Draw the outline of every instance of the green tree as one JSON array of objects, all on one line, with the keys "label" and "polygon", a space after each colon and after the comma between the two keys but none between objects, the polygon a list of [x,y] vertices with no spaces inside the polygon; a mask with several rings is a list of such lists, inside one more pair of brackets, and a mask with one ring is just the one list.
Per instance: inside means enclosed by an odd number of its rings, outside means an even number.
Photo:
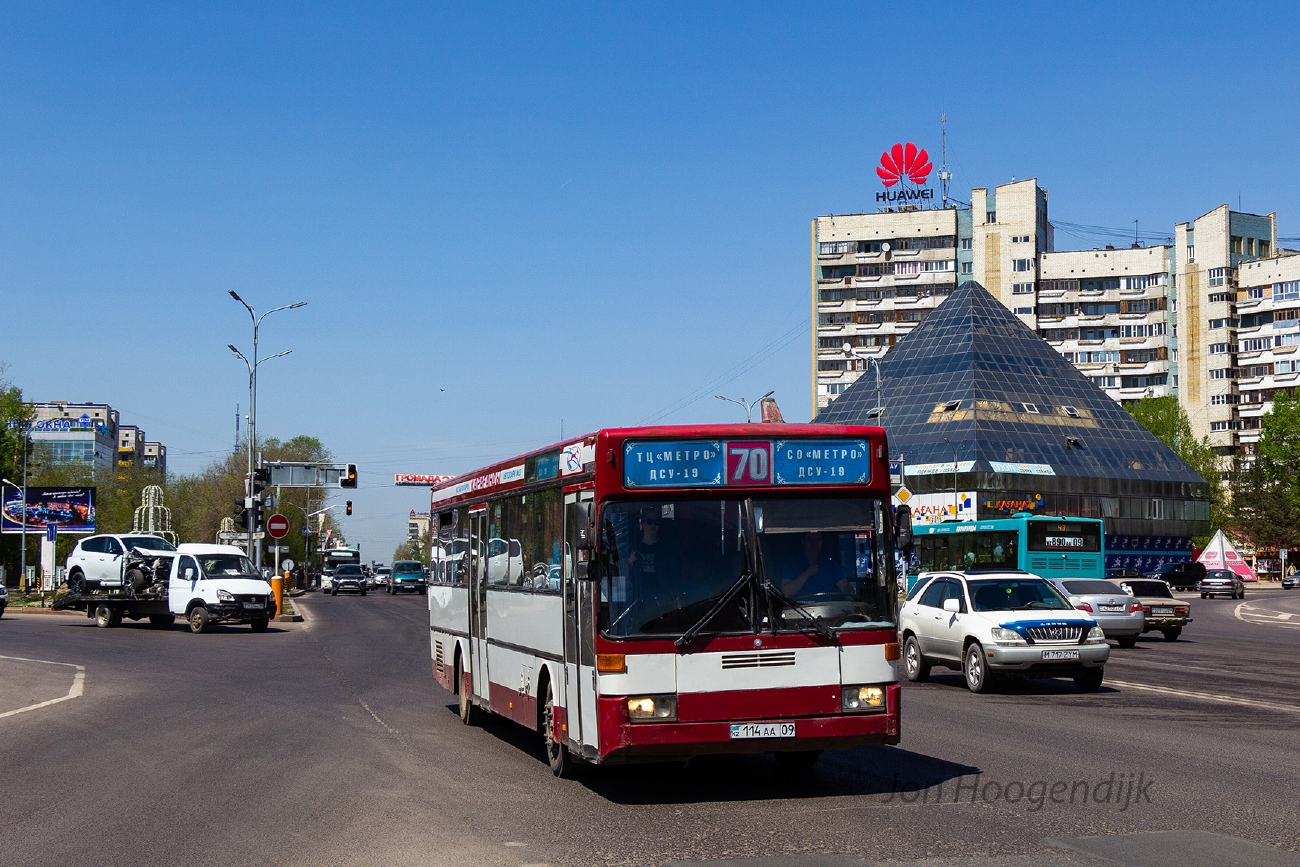
[{"label": "green tree", "polygon": [[1233,515],[1236,526],[1257,546],[1293,548],[1300,544],[1300,398],[1280,391],[1275,394],[1272,410],[1262,417],[1260,437],[1254,457],[1251,461],[1240,460],[1232,484]]},{"label": "green tree", "polygon": [[392,563],[401,560],[414,560],[428,565],[431,546],[431,538],[427,531],[420,534],[417,539],[408,539],[397,546],[393,554]]},{"label": "green tree", "polygon": [[[1210,523],[1212,530],[1223,526],[1232,518],[1228,503],[1228,492],[1223,481],[1222,459],[1216,454],[1208,437],[1196,438],[1185,410],[1174,396],[1148,397],[1124,403],[1125,408],[1146,428],[1172,450],[1207,482],[1211,508]],[[1197,545],[1205,543],[1209,536],[1196,538]]]},{"label": "green tree", "polygon": [[[33,412],[23,401],[22,391],[6,377],[7,365],[0,361],[0,477],[21,482],[24,445],[27,441],[24,430],[32,422]],[[5,568],[6,580],[14,584],[19,571],[21,536],[13,535],[0,539],[0,562]],[[29,536],[29,562],[35,563],[32,552],[33,546]]]}]

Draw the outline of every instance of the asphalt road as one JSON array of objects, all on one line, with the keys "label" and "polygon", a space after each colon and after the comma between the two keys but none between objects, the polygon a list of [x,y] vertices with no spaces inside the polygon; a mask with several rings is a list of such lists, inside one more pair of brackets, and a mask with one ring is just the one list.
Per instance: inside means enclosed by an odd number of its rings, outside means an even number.
[{"label": "asphalt road", "polygon": [[424,596],[307,597],[308,621],[254,635],[245,627],[225,627],[203,636],[136,625],[104,630],[79,617],[6,614],[0,621],[0,864],[75,864],[653,864],[727,860],[746,865],[833,865],[875,862],[1040,867],[1258,865],[1300,864],[1300,592],[1252,590],[1245,601],[1192,599],[1195,621],[1176,644],[1148,638],[1129,651],[1114,648],[1102,692],[1083,696],[1067,681],[1034,682],[982,697],[969,694],[957,675],[937,668],[931,682],[904,688],[903,744],[826,754],[808,778],[782,778],[768,757],[703,758],[686,767],[597,768],[572,782],[550,776],[536,735],[503,721],[476,728],[461,726],[451,697],[431,680]]}]

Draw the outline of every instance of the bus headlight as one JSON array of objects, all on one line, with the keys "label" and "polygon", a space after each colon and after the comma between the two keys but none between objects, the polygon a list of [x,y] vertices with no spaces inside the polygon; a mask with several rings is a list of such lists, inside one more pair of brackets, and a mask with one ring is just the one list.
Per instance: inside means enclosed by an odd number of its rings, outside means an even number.
[{"label": "bus headlight", "polygon": [[842,687],[842,709],[847,712],[861,712],[880,711],[885,709],[885,690],[883,686],[875,685],[853,685]]},{"label": "bus headlight", "polygon": [[991,630],[991,635],[997,645],[1002,646],[1027,646],[1027,641],[1017,632],[1011,629],[1000,627],[993,627]]},{"label": "bus headlight", "polygon": [[653,696],[631,697],[627,701],[629,719],[634,722],[657,721],[675,721],[677,717],[676,695],[655,695]]}]

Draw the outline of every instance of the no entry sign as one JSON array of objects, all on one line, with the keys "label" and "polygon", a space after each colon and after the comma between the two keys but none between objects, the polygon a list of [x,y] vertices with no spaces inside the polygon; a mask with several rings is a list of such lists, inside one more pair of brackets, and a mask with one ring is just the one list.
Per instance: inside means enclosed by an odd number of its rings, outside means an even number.
[{"label": "no entry sign", "polygon": [[268,517],[266,524],[266,531],[273,539],[280,539],[287,535],[289,531],[289,521],[283,514],[274,514]]}]

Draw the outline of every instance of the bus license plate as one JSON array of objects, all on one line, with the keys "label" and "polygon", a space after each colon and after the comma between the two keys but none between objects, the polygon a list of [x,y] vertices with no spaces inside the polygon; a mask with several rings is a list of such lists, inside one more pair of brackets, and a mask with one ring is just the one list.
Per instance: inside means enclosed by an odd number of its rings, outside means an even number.
[{"label": "bus license plate", "polygon": [[796,725],[792,722],[787,723],[758,723],[734,724],[730,726],[730,739],[741,739],[791,737],[796,737]]},{"label": "bus license plate", "polygon": [[1079,659],[1079,650],[1044,650],[1042,653],[1042,660],[1075,660]]}]

